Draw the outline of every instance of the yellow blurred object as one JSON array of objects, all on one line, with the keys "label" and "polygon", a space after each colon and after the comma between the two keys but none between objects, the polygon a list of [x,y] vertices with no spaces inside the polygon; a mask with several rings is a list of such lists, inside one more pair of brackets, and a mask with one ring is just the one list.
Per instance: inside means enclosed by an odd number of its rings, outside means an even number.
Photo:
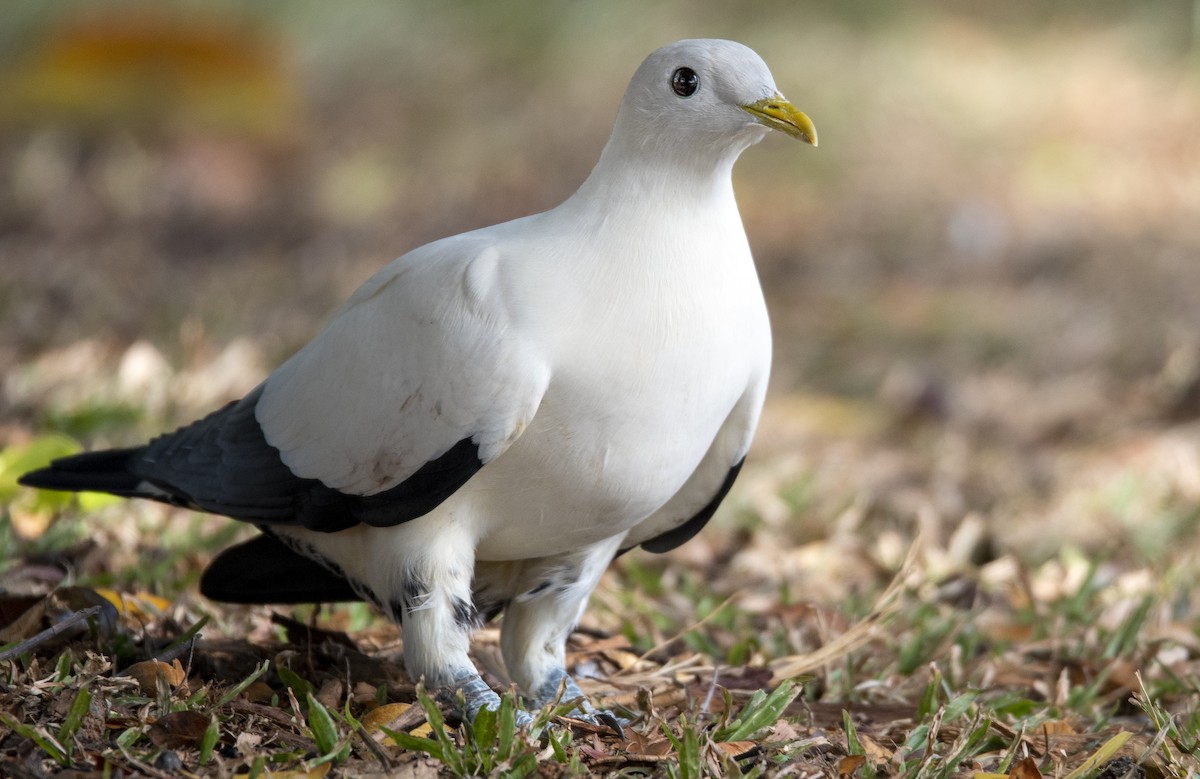
[{"label": "yellow blurred object", "polygon": [[[369,711],[361,718],[361,722],[366,732],[374,737],[381,732],[382,727],[388,726],[409,709],[412,704],[406,703],[394,703],[383,705]],[[432,733],[432,726],[427,722],[409,731],[412,735],[422,737],[430,737]]]},{"label": "yellow blurred object", "polygon": [[293,123],[296,101],[280,46],[248,18],[231,13],[201,12],[128,4],[118,9],[90,9],[64,16],[0,77],[0,123],[57,122],[158,132],[184,129],[271,138],[287,136]]},{"label": "yellow blurred object", "polygon": [[115,606],[122,617],[129,617],[141,622],[146,622],[157,618],[170,607],[171,603],[167,600],[149,593],[141,592],[132,594],[122,593],[109,589],[98,588],[94,591]]},{"label": "yellow blurred object", "polygon": [[56,515],[48,510],[30,510],[19,507],[11,507],[9,512],[12,530],[18,538],[28,541],[40,538],[52,525]]}]

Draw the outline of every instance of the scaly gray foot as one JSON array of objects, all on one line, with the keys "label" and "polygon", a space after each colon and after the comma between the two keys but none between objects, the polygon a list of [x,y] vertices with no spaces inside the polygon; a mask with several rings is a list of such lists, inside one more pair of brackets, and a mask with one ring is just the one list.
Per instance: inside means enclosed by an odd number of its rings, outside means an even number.
[{"label": "scaly gray foot", "polygon": [[523,702],[531,709],[539,709],[549,704],[565,703],[575,701],[575,710],[568,715],[578,719],[599,726],[605,726],[617,733],[619,737],[624,738],[623,725],[629,722],[606,710],[598,709],[592,705],[573,678],[560,669],[548,679]]},{"label": "scaly gray foot", "polygon": [[[499,710],[501,703],[499,695],[476,673],[468,673],[456,678],[452,684],[443,690],[443,694],[449,694],[457,705],[457,692],[462,692],[462,718],[468,722],[473,722],[481,709]],[[527,711],[517,708],[515,712],[515,721],[518,728],[528,728],[534,722],[534,717]]]}]

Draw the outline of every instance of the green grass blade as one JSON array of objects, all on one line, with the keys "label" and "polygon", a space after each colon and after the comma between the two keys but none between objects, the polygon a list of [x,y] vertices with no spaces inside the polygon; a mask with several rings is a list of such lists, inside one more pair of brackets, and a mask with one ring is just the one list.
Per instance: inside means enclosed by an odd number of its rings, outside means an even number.
[{"label": "green grass blade", "polygon": [[1063,779],[1080,779],[1089,775],[1101,765],[1111,759],[1115,754],[1131,737],[1133,733],[1122,731],[1112,737],[1078,767],[1066,775]]},{"label": "green grass blade", "polygon": [[89,710],[92,699],[90,690],[86,686],[81,688],[73,700],[70,708],[59,730],[59,740],[65,743],[71,739],[78,730]]},{"label": "green grass blade", "polygon": [[496,747],[497,759],[501,761],[508,760],[514,753],[517,729],[516,722],[516,703],[514,697],[507,694],[502,697],[498,720],[498,731],[496,741]]},{"label": "green grass blade", "polygon": [[725,727],[714,731],[713,738],[717,741],[736,741],[753,739],[759,732],[774,725],[782,716],[784,712],[800,693],[800,688],[793,680],[786,680],[768,695],[762,695],[760,691],[755,693],[739,715]]},{"label": "green grass blade", "polygon": [[943,716],[943,722],[948,723],[953,722],[968,712],[978,695],[978,692],[971,691],[960,694],[946,704]]},{"label": "green grass blade", "polygon": [[338,747],[339,737],[336,726],[327,709],[310,692],[306,698],[308,710],[308,723],[319,751],[323,756],[333,753]]},{"label": "green grass blade", "polygon": [[284,684],[294,692],[298,700],[302,700],[313,694],[316,690],[313,684],[304,679],[288,668],[283,666],[276,667],[276,673]]},{"label": "green grass blade", "polygon": [[69,759],[63,747],[54,739],[47,734],[41,732],[33,726],[24,724],[18,721],[11,715],[6,712],[0,712],[0,721],[18,735],[31,741],[56,762],[64,766],[68,765]]},{"label": "green grass blade", "polygon": [[424,753],[444,763],[446,762],[444,755],[442,744],[439,740],[418,736],[402,731],[396,731],[386,727],[381,727],[381,731],[385,733],[390,739],[404,750]]},{"label": "green grass blade", "polygon": [[220,736],[220,727],[215,717],[212,717],[201,739],[198,747],[199,751],[198,764],[202,766],[208,763],[211,757]]},{"label": "green grass blade", "polygon": [[270,660],[264,660],[262,664],[254,671],[244,679],[225,693],[216,703],[215,708],[221,708],[237,697],[248,687],[268,671]]}]

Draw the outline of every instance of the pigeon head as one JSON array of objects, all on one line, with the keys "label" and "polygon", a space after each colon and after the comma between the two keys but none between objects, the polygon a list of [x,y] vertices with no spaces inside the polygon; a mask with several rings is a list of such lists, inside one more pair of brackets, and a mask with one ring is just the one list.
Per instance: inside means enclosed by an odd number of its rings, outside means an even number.
[{"label": "pigeon head", "polygon": [[650,54],[636,71],[625,93],[606,154],[645,167],[663,163],[681,169],[698,166],[707,175],[715,168],[729,166],[744,149],[765,137],[770,129],[778,130],[814,146],[818,140],[812,121],[781,95],[766,64],[753,50],[736,42],[712,39],[693,39],[671,43]]}]

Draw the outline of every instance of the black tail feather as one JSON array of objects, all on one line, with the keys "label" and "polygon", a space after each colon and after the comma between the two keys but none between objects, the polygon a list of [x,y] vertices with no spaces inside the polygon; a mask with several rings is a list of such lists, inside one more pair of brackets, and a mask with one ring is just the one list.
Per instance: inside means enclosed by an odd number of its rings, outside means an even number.
[{"label": "black tail feather", "polygon": [[288,604],[344,602],[362,600],[345,578],[338,576],[314,561],[300,555],[272,536],[262,535],[227,549],[215,558],[205,571],[200,582],[201,593],[210,599],[222,602],[246,604]]},{"label": "black tail feather", "polygon": [[151,497],[138,488],[145,480],[129,471],[131,462],[144,452],[144,446],[84,453],[54,460],[49,466],[22,475],[17,481],[21,485],[49,490],[103,492],[125,497]]}]

